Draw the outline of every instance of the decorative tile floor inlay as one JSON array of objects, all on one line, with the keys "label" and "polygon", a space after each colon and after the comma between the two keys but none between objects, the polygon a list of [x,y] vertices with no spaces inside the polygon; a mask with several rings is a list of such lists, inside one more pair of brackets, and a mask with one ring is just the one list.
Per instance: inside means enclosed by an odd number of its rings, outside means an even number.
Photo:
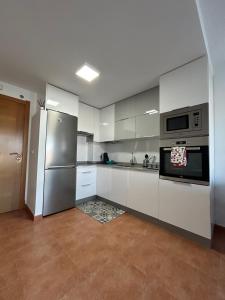
[{"label": "decorative tile floor inlay", "polygon": [[125,213],[126,212],[112,205],[99,200],[91,200],[77,205],[77,209],[78,208],[86,214],[92,217],[98,221],[102,223],[106,223],[112,220]]}]

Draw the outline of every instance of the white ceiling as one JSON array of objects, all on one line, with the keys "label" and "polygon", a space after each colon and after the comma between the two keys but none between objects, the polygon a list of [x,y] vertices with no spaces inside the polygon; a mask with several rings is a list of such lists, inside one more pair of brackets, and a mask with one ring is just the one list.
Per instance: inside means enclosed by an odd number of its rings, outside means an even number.
[{"label": "white ceiling", "polygon": [[225,0],[197,0],[198,6],[205,31],[205,37],[207,41],[207,46],[210,56],[212,62],[214,66],[216,66],[222,63],[225,63]]},{"label": "white ceiling", "polygon": [[[36,1],[24,0],[2,0],[0,14],[0,79],[37,92],[47,81],[55,85],[78,94],[84,102],[97,107],[102,107],[149,88],[158,83],[159,75],[200,56],[206,53],[205,46],[198,17],[196,5],[194,0],[69,0],[40,0]],[[100,77],[92,83],[87,83],[76,77],[73,73],[85,62],[91,64],[101,72]]]}]

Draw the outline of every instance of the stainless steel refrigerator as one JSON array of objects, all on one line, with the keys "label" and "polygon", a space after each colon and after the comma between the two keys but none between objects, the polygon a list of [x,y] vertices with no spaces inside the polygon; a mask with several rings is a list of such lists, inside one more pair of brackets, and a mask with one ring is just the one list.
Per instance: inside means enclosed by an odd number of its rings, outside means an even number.
[{"label": "stainless steel refrigerator", "polygon": [[77,118],[73,116],[66,114],[50,110],[48,110],[47,115],[46,149],[45,166],[44,198],[43,211],[43,216],[45,216],[71,208],[75,206],[76,184],[76,160],[77,138]]}]

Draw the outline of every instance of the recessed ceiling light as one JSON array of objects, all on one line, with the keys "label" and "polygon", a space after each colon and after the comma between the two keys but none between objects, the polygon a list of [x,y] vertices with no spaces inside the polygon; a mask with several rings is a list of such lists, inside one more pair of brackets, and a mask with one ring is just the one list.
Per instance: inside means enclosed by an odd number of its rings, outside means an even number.
[{"label": "recessed ceiling light", "polygon": [[48,105],[56,107],[57,105],[58,107],[59,102],[52,100],[48,99],[47,102]]},{"label": "recessed ceiling light", "polygon": [[89,82],[93,81],[96,78],[101,74],[96,70],[95,70],[90,66],[86,64],[84,64],[76,73],[76,75],[84,79]]},{"label": "recessed ceiling light", "polygon": [[158,110],[152,109],[153,110],[146,111],[145,114],[149,114],[149,115],[158,113]]}]

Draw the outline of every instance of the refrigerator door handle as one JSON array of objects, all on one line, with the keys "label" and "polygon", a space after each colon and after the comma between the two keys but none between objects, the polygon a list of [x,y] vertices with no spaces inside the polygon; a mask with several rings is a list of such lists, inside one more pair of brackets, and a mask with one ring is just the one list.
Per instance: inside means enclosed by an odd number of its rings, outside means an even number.
[{"label": "refrigerator door handle", "polygon": [[55,165],[57,166],[51,166],[47,168],[47,170],[51,169],[55,169],[70,168],[75,168],[75,165],[67,165],[59,166]]}]

